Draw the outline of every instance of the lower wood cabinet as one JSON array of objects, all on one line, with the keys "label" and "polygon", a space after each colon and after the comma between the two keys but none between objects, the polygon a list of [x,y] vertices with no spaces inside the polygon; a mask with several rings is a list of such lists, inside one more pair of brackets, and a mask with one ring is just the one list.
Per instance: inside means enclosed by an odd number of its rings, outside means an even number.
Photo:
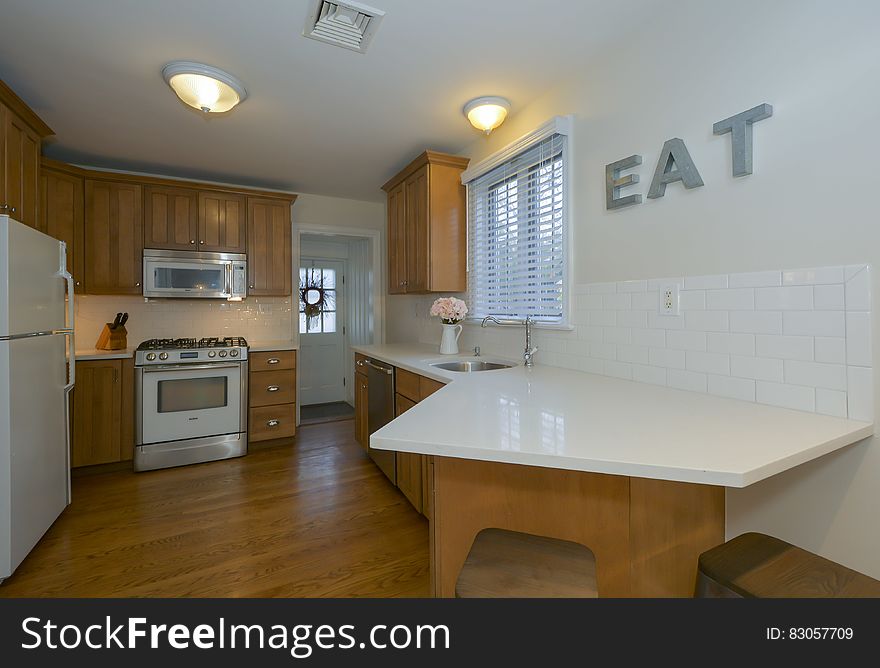
[{"label": "lower wood cabinet", "polygon": [[356,355],[355,364],[356,373],[355,376],[355,439],[366,451],[369,446],[368,406],[369,402],[369,381],[362,355]]},{"label": "lower wood cabinet", "polygon": [[296,431],[296,351],[291,351],[252,352],[249,357],[249,408],[248,437],[250,443],[295,437]]},{"label": "lower wood cabinet", "polygon": [[132,460],[134,441],[134,372],[132,359],[109,359],[76,362],[75,387],[72,394],[71,467],[78,467]]}]

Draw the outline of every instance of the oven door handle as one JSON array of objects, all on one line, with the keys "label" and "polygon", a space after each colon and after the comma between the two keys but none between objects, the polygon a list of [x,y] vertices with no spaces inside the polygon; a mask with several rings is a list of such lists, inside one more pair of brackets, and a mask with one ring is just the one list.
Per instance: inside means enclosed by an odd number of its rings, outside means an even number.
[{"label": "oven door handle", "polygon": [[241,368],[241,364],[237,363],[231,364],[204,364],[200,365],[194,364],[170,365],[161,365],[140,367],[144,373],[153,373],[175,371],[206,370]]}]

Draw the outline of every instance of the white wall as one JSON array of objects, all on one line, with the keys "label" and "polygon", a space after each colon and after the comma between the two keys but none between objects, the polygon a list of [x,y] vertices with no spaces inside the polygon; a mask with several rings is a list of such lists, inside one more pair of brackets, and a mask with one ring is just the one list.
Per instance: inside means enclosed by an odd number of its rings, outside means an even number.
[{"label": "white wall", "polygon": [[[880,4],[862,1],[742,0],[734,5],[696,0],[668,3],[667,13],[592,63],[583,63],[581,75],[518,110],[488,139],[480,138],[463,153],[478,161],[557,114],[575,114],[571,171],[574,283],[863,263],[880,264],[880,234],[873,203],[879,144],[875,132],[880,96]],[[750,529],[771,533],[880,578],[880,528],[875,517],[880,495],[880,446],[871,439],[728,497],[728,525],[731,536]],[[669,187],[664,198],[613,212],[604,210],[604,165],[634,153],[642,154],[641,183],[632,190],[645,196],[662,143],[673,136],[684,139],[706,185],[686,192],[678,183]],[[766,101],[774,106],[774,116],[755,125],[755,174],[735,179],[731,177],[730,136],[712,136],[712,123]],[[388,297],[388,340],[413,340],[420,332],[415,316],[431,302],[426,298]],[[489,349],[501,334],[474,330],[470,338]]]}]

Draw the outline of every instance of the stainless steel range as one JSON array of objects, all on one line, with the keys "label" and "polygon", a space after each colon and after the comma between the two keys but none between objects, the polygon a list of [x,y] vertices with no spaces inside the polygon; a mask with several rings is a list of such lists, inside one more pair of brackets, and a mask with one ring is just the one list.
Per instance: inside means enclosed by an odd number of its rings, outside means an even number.
[{"label": "stainless steel range", "polygon": [[134,471],[144,471],[242,456],[247,453],[247,414],[248,344],[242,337],[194,339],[152,339],[139,344],[135,354],[136,405],[136,444],[134,456]]}]

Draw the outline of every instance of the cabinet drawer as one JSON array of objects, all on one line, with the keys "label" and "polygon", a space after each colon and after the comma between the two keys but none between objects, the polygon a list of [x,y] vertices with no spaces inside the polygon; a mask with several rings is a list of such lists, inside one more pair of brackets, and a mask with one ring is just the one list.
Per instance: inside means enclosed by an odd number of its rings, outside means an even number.
[{"label": "cabinet drawer", "polygon": [[293,437],[296,431],[295,418],[295,404],[288,404],[274,405],[252,408],[249,412],[249,419],[248,430],[250,442],[255,442],[279,438]]},{"label": "cabinet drawer", "polygon": [[273,351],[271,352],[254,352],[249,354],[249,367],[251,372],[267,371],[271,371],[296,368],[296,351]]},{"label": "cabinet drawer", "polygon": [[415,402],[420,401],[420,395],[419,382],[420,376],[405,370],[398,368],[396,370],[396,392],[401,395]]},{"label": "cabinet drawer", "polygon": [[290,370],[280,370],[278,371],[262,371],[250,373],[249,402],[250,407],[266,406],[270,405],[292,403],[296,401],[296,374]]}]

